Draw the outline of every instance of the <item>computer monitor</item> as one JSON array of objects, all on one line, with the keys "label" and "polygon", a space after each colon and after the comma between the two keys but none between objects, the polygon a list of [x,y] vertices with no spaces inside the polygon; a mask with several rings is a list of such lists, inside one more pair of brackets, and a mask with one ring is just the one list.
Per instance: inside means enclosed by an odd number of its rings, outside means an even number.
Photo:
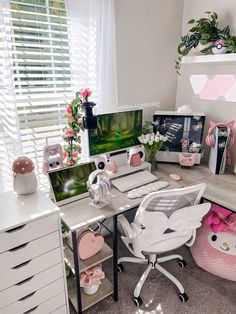
[{"label": "computer monitor", "polygon": [[49,180],[55,201],[57,205],[64,205],[82,198],[88,196],[87,183],[89,176],[96,168],[94,161],[89,163],[79,164],[72,167],[63,168],[52,171],[48,173]]},{"label": "computer monitor", "polygon": [[89,144],[89,152],[90,156],[100,155],[105,153],[117,151],[134,146],[139,144],[138,138],[142,133],[142,110],[133,110],[131,111],[119,112],[97,115],[97,128],[95,129],[89,130],[88,134]]}]

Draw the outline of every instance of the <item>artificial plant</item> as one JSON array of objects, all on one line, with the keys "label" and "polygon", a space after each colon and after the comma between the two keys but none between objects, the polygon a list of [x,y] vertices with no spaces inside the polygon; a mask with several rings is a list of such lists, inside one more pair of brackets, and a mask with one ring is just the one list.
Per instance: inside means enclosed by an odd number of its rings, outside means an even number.
[{"label": "artificial plant", "polygon": [[77,163],[80,159],[81,147],[80,145],[81,141],[80,131],[84,130],[83,126],[83,122],[82,111],[83,113],[82,104],[88,101],[88,97],[93,93],[88,89],[84,89],[76,93],[76,96],[66,108],[66,112],[67,124],[63,131],[64,131],[63,138],[67,143],[64,147],[64,156],[67,165],[71,166]]},{"label": "artificial plant", "polygon": [[225,40],[229,37],[230,29],[228,25],[222,30],[218,28],[218,15],[214,12],[207,11],[208,17],[206,18],[201,18],[196,20],[192,19],[188,21],[188,24],[192,25],[192,27],[187,35],[181,36],[181,41],[178,46],[178,52],[179,56],[175,62],[175,68],[178,74],[181,66],[182,57],[188,54],[192,48],[196,48],[200,44],[205,47],[199,51],[204,54],[208,54],[211,50],[215,41],[219,39],[223,39]]},{"label": "artificial plant", "polygon": [[227,51],[230,53],[236,53],[236,36],[229,36],[225,42],[225,44],[227,47]]}]

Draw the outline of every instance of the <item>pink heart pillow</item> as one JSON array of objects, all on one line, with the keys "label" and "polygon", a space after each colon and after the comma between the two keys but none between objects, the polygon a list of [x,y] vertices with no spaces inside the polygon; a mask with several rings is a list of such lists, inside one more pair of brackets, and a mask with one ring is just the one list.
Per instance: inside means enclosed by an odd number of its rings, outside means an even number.
[{"label": "pink heart pillow", "polygon": [[78,251],[78,254],[81,260],[85,260],[91,257],[99,252],[102,248],[104,244],[104,238],[99,234],[94,233],[90,230],[86,229],[81,232],[78,237],[77,247]]}]

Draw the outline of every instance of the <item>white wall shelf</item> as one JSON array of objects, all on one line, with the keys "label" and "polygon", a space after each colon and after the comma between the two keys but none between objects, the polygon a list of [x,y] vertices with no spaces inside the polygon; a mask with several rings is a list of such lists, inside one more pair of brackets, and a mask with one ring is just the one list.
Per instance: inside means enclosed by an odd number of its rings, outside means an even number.
[{"label": "white wall shelf", "polygon": [[190,56],[183,57],[182,61],[181,62],[182,64],[199,63],[228,63],[232,62],[232,63],[236,62],[236,53],[231,53],[227,54],[211,55]]}]

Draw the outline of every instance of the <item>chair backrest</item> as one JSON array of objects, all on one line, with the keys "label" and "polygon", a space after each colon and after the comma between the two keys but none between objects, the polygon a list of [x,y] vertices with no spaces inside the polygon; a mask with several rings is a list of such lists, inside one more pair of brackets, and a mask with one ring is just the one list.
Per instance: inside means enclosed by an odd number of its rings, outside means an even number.
[{"label": "chair backrest", "polygon": [[[196,228],[200,227],[202,217],[210,210],[210,204],[198,204],[207,186],[203,183],[197,185],[185,188],[170,190],[160,191],[152,193],[146,196],[140,205],[138,209],[132,226],[139,235],[133,242],[133,247],[136,252],[135,255],[139,256],[141,250],[148,252],[164,252],[178,247],[189,241],[195,232]],[[139,231],[141,228],[142,232]]]},{"label": "chair backrest", "polygon": [[203,183],[185,188],[183,188],[168,190],[159,191],[148,194],[143,200],[140,205],[136,213],[134,222],[139,224],[139,218],[142,213],[146,211],[149,212],[163,212],[169,217],[175,211],[181,208],[190,206],[195,205],[199,203],[204,192],[207,186]]}]

